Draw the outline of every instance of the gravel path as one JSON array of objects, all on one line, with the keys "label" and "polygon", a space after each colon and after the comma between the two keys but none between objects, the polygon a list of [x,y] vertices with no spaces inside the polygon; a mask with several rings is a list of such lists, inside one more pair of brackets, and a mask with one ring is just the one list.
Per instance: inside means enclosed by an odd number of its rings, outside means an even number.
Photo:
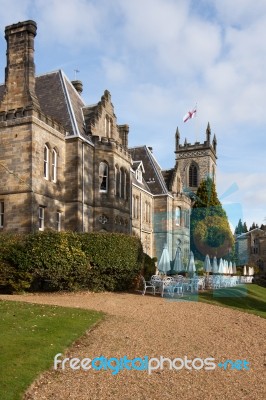
[{"label": "gravel path", "polygon": [[171,370],[167,368],[156,370],[149,375],[147,371],[124,370],[113,376],[110,370],[104,371],[74,371],[69,368],[56,371],[52,369],[41,376],[31,387],[24,398],[28,400],[56,399],[107,400],[119,399],[123,400],[200,399],[205,400],[236,399],[258,400],[266,398],[266,368],[264,357],[266,353],[266,320],[259,317],[228,309],[195,302],[172,302],[152,295],[101,293],[79,293],[75,294],[24,295],[0,296],[0,298],[45,304],[50,304],[99,310],[107,313],[107,318],[68,350],[67,357],[92,358],[100,356],[121,358],[125,355],[130,358],[149,356],[154,357],[183,358],[187,355],[188,359],[214,357],[217,364],[226,360],[248,360],[250,370],[225,370],[218,367],[208,371],[191,369]]}]

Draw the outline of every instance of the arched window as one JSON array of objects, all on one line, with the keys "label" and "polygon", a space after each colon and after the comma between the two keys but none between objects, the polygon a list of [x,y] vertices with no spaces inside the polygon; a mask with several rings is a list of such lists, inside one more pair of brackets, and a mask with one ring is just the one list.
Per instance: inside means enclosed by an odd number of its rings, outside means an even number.
[{"label": "arched window", "polygon": [[123,170],[122,167],[119,171],[119,197],[122,197],[122,193],[123,183],[122,185],[123,177]]},{"label": "arched window", "polygon": [[116,164],[115,169],[115,195],[118,196],[119,196],[119,187],[120,173],[119,168]]},{"label": "arched window", "polygon": [[124,171],[124,175],[123,190],[123,198],[126,199],[127,199],[127,175],[126,171]]},{"label": "arched window", "polygon": [[197,187],[198,185],[198,169],[196,165],[195,164],[191,164],[189,168],[189,187]]},{"label": "arched window", "polygon": [[176,207],[175,214],[175,222],[176,226],[180,226],[181,224],[181,209],[180,207]]},{"label": "arched window", "polygon": [[189,228],[189,224],[190,218],[189,210],[183,210],[183,215],[184,227]]},{"label": "arched window", "polygon": [[54,149],[53,148],[52,155],[52,181],[55,182],[57,181],[57,162],[58,158],[57,151]]},{"label": "arched window", "polygon": [[99,191],[105,193],[108,191],[108,166],[105,162],[101,162],[99,166]]},{"label": "arched window", "polygon": [[44,157],[43,155],[44,163],[44,168],[43,172],[44,176],[45,179],[49,179],[49,149],[47,145],[45,145],[44,148]]}]

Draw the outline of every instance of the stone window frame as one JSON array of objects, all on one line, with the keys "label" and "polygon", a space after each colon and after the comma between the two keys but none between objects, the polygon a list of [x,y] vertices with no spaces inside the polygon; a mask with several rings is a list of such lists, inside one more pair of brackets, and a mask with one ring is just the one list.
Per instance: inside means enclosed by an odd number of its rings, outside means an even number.
[{"label": "stone window frame", "polygon": [[52,178],[52,182],[57,182],[57,178],[58,162],[58,152],[56,148],[53,148],[52,153],[52,160],[51,167],[52,169],[51,174]]},{"label": "stone window frame", "polygon": [[127,197],[127,181],[128,179],[127,172],[124,168],[123,175],[123,191],[122,196],[126,201]]},{"label": "stone window frame", "polygon": [[111,138],[112,134],[112,125],[113,123],[112,118],[110,118],[107,114],[105,117],[104,127],[104,131],[107,138]]},{"label": "stone window frame", "polygon": [[5,209],[4,205],[4,201],[0,201],[0,228],[3,228],[4,226],[4,218],[5,220],[4,215]]},{"label": "stone window frame", "polygon": [[120,169],[117,163],[115,166],[115,183],[114,187],[115,191],[115,196],[119,197],[119,183],[120,173]]},{"label": "stone window frame", "polygon": [[50,163],[49,156],[50,150],[48,144],[46,143],[43,148],[43,175],[46,180],[49,180],[49,167]]},{"label": "stone window frame", "polygon": [[133,219],[138,219],[139,217],[139,196],[135,195],[133,195],[132,198],[132,215]]},{"label": "stone window frame", "polygon": [[199,168],[196,162],[194,161],[193,160],[189,166],[188,171],[188,179],[189,187],[198,187],[199,181]]},{"label": "stone window frame", "polygon": [[45,207],[40,205],[38,209],[38,215],[39,227],[39,231],[44,231],[45,221]]},{"label": "stone window frame", "polygon": [[187,228],[191,227],[190,226],[190,214],[189,210],[185,209],[187,210],[183,210],[184,218],[184,226]]},{"label": "stone window frame", "polygon": [[180,206],[176,206],[175,211],[175,225],[177,226],[181,226],[181,213],[182,211]]},{"label": "stone window frame", "polygon": [[118,192],[118,196],[123,199],[126,200],[127,200],[128,196],[127,183],[128,185],[129,179],[128,174],[125,168],[123,167],[121,167],[119,171],[119,183],[118,188],[119,186]]},{"label": "stone window frame", "polygon": [[142,183],[142,171],[138,168],[136,171],[136,178],[138,182]]},{"label": "stone window frame", "polygon": [[99,165],[99,192],[102,193],[108,193],[108,189],[109,173],[109,167],[107,162],[105,161],[101,161]]},{"label": "stone window frame", "polygon": [[62,213],[59,209],[56,213],[56,228],[58,232],[60,232],[62,228]]}]

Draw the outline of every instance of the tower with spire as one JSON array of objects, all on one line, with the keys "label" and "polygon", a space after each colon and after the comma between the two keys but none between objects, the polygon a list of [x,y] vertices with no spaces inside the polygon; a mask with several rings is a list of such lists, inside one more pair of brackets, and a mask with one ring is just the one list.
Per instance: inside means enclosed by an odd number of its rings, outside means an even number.
[{"label": "tower with spire", "polygon": [[193,144],[189,143],[185,140],[183,145],[180,144],[180,134],[178,128],[177,128],[175,136],[175,145],[176,163],[179,170],[184,191],[191,195],[196,192],[201,181],[207,177],[211,177],[216,182],[216,164],[217,156],[216,152],[217,144],[216,136],[214,135],[211,141],[211,129],[208,121],[204,143],[196,142]]}]

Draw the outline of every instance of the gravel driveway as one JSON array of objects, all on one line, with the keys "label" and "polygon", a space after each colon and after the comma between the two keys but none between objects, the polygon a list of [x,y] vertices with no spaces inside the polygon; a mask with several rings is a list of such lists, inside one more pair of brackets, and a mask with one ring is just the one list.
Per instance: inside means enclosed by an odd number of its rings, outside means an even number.
[{"label": "gravel driveway", "polygon": [[187,357],[192,360],[196,358],[214,358],[216,364],[228,360],[248,360],[250,370],[224,369],[217,366],[214,370],[192,369],[169,370],[167,366],[163,369],[154,370],[149,376],[148,371],[124,370],[115,375],[109,371],[78,370],[74,371],[69,368],[56,371],[52,369],[41,376],[32,386],[24,399],[51,399],[55,400],[68,399],[96,400],[167,399],[212,399],[239,399],[258,400],[266,398],[266,367],[264,357],[266,353],[266,320],[259,317],[228,309],[196,302],[172,302],[156,296],[124,293],[119,294],[109,293],[79,293],[75,294],[60,294],[0,296],[1,299],[22,300],[28,302],[85,308],[107,312],[106,319],[88,333],[67,351],[67,357],[92,358],[100,356],[121,358],[127,356],[129,360],[138,357],[167,357],[171,359]]}]

